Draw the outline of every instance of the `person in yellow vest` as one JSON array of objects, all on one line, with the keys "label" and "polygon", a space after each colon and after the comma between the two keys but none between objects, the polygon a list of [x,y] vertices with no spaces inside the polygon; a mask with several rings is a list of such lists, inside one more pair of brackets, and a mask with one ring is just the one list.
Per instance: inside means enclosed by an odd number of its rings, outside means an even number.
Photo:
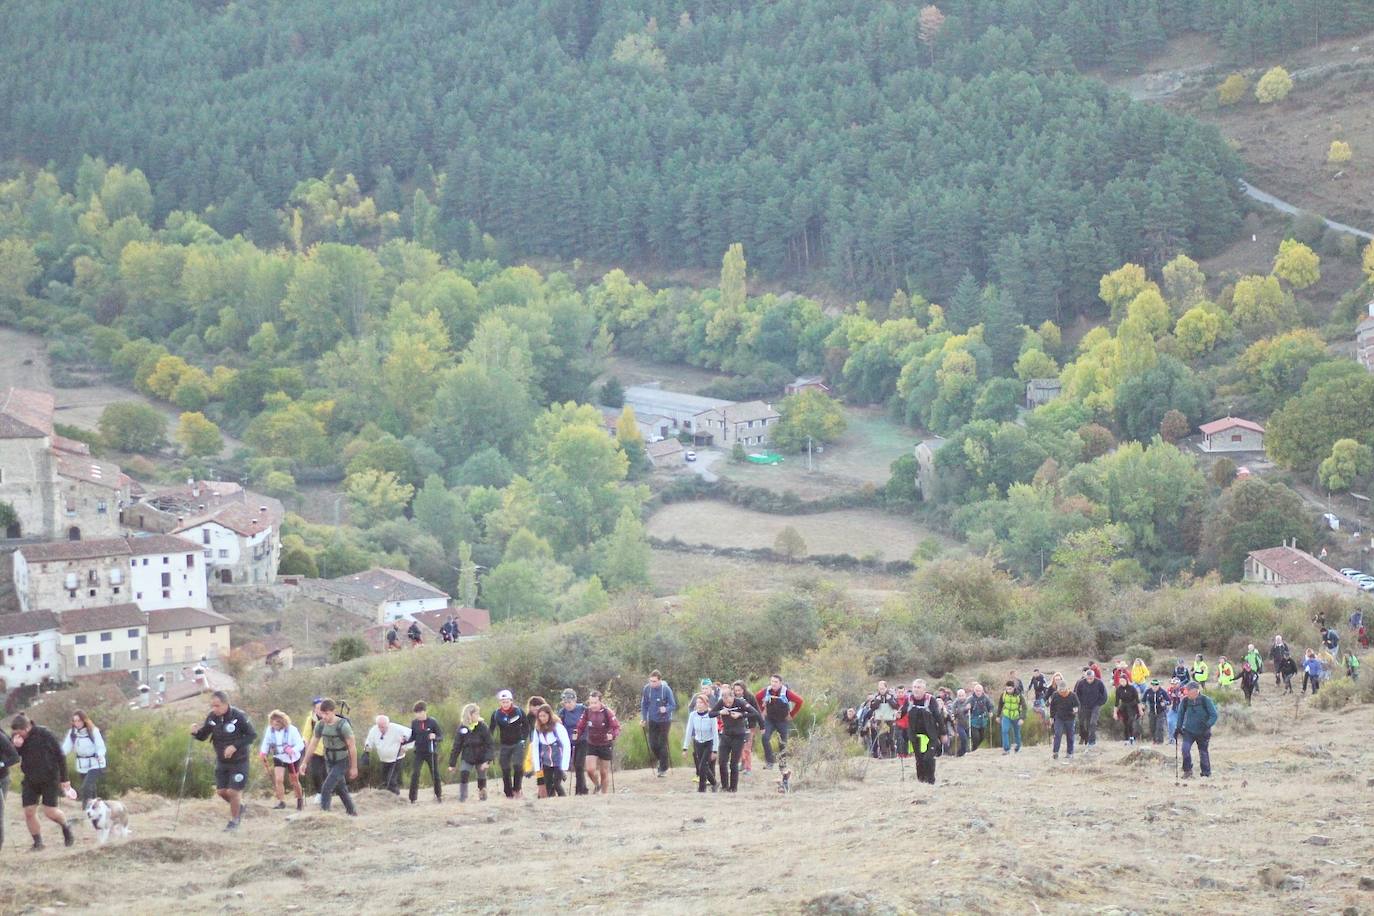
[{"label": "person in yellow vest", "polygon": [[1197,656],[1192,668],[1193,679],[1205,689],[1210,675],[1210,669],[1208,665],[1205,661],[1203,656],[1200,652]]},{"label": "person in yellow vest", "polygon": [[[327,774],[324,746],[324,741],[316,742],[314,750],[305,765],[306,775],[315,797],[312,803],[318,803],[323,783]],[[310,745],[315,727],[321,718],[319,707],[323,697],[315,697],[312,702],[312,713],[306,717],[302,737],[305,744]]]},{"label": "person in yellow vest", "polygon": [[1138,694],[1142,695],[1147,688],[1151,673],[1149,668],[1141,658],[1137,657],[1134,661],[1131,668],[1131,678],[1132,684],[1136,689]]},{"label": "person in yellow vest", "polygon": [[1230,686],[1235,680],[1235,672],[1233,666],[1225,656],[1220,656],[1218,664],[1218,686],[1225,687]]}]

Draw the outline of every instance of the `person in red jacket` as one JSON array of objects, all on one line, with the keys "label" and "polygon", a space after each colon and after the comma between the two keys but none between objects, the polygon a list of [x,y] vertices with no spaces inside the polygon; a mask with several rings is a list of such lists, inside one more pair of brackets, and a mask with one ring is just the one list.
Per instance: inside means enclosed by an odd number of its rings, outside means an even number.
[{"label": "person in red jacket", "polygon": [[764,717],[763,744],[765,755],[765,770],[774,767],[775,757],[771,741],[773,733],[777,733],[779,737],[778,756],[785,754],[790,724],[802,707],[803,698],[786,686],[779,675],[775,674],[770,677],[770,685],[756,694],[757,707]]},{"label": "person in red jacket", "polygon": [[614,711],[604,705],[601,692],[592,690],[588,696],[587,710],[574,728],[572,742],[586,741],[588,762],[587,775],[593,786],[592,795],[609,794],[612,789],[611,773],[614,743],[621,731],[621,726]]}]

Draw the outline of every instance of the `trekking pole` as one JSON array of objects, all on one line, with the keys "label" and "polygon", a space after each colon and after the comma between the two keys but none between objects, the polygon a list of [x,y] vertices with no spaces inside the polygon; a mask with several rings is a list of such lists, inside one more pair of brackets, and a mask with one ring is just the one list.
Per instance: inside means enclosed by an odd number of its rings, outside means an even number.
[{"label": "trekking pole", "polygon": [[1176,732],[1174,733],[1173,739],[1175,766],[1175,783],[1177,787],[1180,783],[1179,768],[1179,744]]},{"label": "trekking pole", "polygon": [[179,821],[179,812],[186,785],[193,746],[194,736],[188,737],[188,743],[184,759],[183,774],[180,785],[174,817],[173,831],[175,834]]}]

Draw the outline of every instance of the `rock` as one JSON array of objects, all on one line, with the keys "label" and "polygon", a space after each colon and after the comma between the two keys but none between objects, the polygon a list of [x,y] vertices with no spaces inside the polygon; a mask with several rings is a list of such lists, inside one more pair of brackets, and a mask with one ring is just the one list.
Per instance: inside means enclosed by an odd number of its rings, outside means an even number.
[{"label": "rock", "polygon": [[890,905],[874,899],[867,894],[844,890],[837,890],[816,896],[802,904],[801,912],[818,916],[870,916],[870,914],[884,914],[896,912]]},{"label": "rock", "polygon": [[1322,835],[1310,835],[1304,842],[1310,845],[1319,846],[1325,846],[1330,845],[1331,841],[1330,837]]},{"label": "rock", "polygon": [[1201,863],[1203,859],[1202,855],[1192,854],[1185,854],[1183,857],[1184,861],[1193,864]]},{"label": "rock", "polygon": [[1305,889],[1306,885],[1306,880],[1303,876],[1290,874],[1285,876],[1279,881],[1278,886],[1279,890],[1296,891],[1300,891]]},{"label": "rock", "polygon": [[1358,884],[1361,890],[1370,891],[1374,891],[1374,876],[1365,875],[1360,877]]},{"label": "rock", "polygon": [[1201,876],[1196,879],[1195,884],[1199,889],[1215,889],[1220,886],[1216,879],[1206,876]]},{"label": "rock", "polygon": [[977,832],[984,833],[988,832],[992,828],[989,822],[980,818],[972,818],[965,824],[969,829]]},{"label": "rock", "polygon": [[692,823],[701,824],[705,824],[707,819],[703,816],[697,816],[692,819]]}]

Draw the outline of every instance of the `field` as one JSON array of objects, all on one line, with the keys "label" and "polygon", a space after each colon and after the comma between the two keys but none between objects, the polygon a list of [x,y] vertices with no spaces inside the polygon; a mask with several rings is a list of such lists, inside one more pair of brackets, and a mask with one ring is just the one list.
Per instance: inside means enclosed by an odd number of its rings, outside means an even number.
[{"label": "field", "polygon": [[748,590],[762,593],[783,592],[800,580],[817,579],[842,587],[854,601],[863,606],[877,608],[889,598],[899,594],[906,584],[905,577],[860,570],[821,569],[807,564],[794,564],[716,555],[707,555],[656,548],[651,554],[650,577],[656,594],[663,596],[680,594],[691,588],[714,582],[745,583]]},{"label": "field", "polygon": [[707,544],[718,547],[755,549],[772,547],[779,532],[790,526],[802,535],[810,554],[848,554],[859,557],[873,555],[885,560],[908,560],[922,539],[939,536],[903,518],[868,509],[855,509],[797,516],[767,514],[712,500],[669,504],[656,512],[647,520],[648,535],[666,540],[676,538],[688,544]]},{"label": "field", "polygon": [[[184,802],[177,827],[175,801],[142,795],[128,797],[133,837],[99,849],[83,824],[74,851],[56,846],[30,856],[13,803],[7,811],[10,842],[0,855],[13,879],[0,886],[0,911],[125,913],[305,911],[322,896],[351,913],[376,906],[440,913],[506,913],[526,911],[784,913],[1142,913],[1231,911],[1240,899],[1254,912],[1364,912],[1374,896],[1374,801],[1365,785],[1374,752],[1366,738],[1374,724],[1370,706],[1329,713],[1281,702],[1266,687],[1254,709],[1255,732],[1223,722],[1213,742],[1214,778],[1176,784],[1171,747],[1129,749],[1107,738],[1071,762],[1053,761],[1043,744],[1006,757],[993,749],[939,762],[935,788],[913,782],[910,767],[891,761],[856,764],[846,777],[833,768],[798,769],[793,794],[781,797],[763,769],[742,780],[738,796],[699,794],[680,756],[665,780],[643,771],[618,773],[614,797],[513,802],[457,803],[452,785],[439,806],[423,796],[416,806],[369,789],[360,796],[357,820],[338,812],[273,812],[255,768],[250,807],[238,834],[223,834],[224,804],[211,799]],[[766,847],[776,851],[765,867],[759,858]]]}]

